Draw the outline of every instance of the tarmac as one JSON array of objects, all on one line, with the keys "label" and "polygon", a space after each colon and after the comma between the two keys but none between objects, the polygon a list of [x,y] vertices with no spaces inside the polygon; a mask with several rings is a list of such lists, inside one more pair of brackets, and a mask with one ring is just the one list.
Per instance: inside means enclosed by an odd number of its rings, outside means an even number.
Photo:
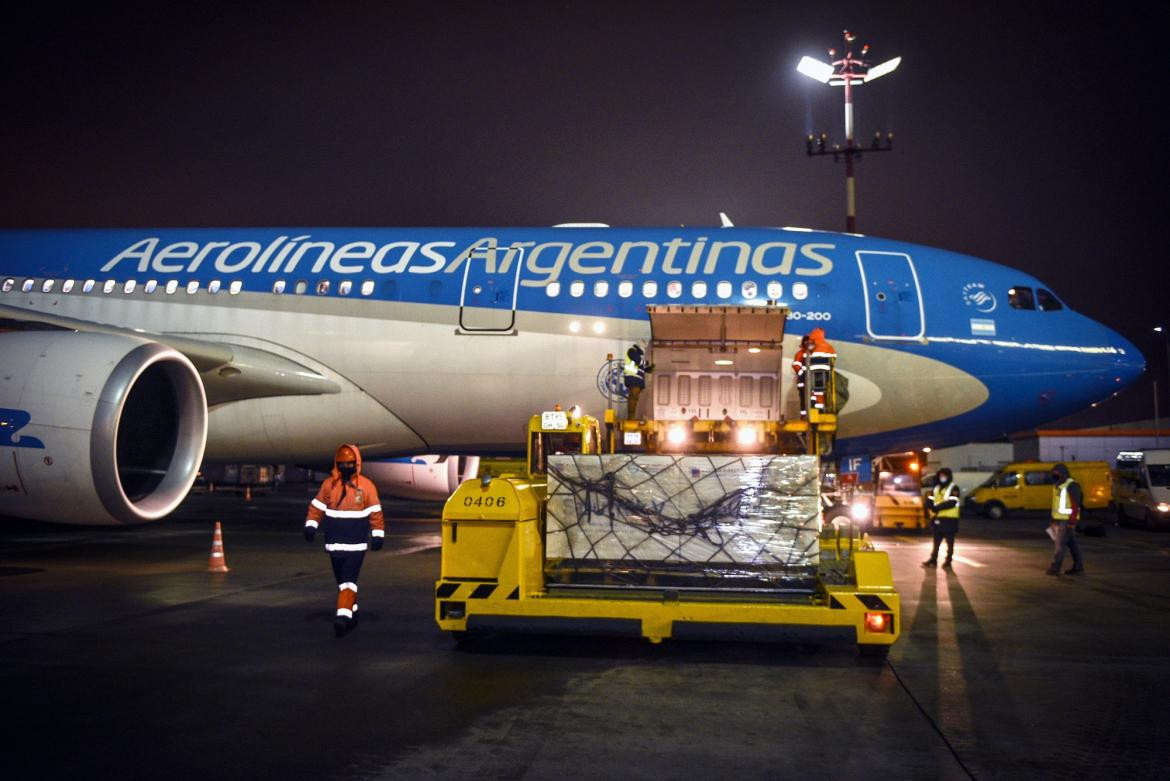
[{"label": "tarmac", "polygon": [[[336,639],[331,626],[336,589],[321,543],[307,544],[300,534],[310,491],[288,486],[272,496],[192,495],[174,516],[156,524],[116,529],[73,527],[0,519],[0,691],[4,692],[3,775],[6,779],[106,778],[455,779],[759,779],[1170,778],[1170,534],[1105,525],[1105,537],[1082,537],[1087,575],[1046,577],[1051,548],[1041,515],[962,519],[953,571],[923,569],[929,538],[901,533],[876,538],[890,555],[903,606],[903,633],[886,660],[860,658],[854,647],[508,636],[459,647],[433,621],[433,587],[439,571],[438,504],[387,501],[388,546],[368,556],[359,582],[360,626]],[[207,572],[214,522],[221,520],[228,573]]]}]

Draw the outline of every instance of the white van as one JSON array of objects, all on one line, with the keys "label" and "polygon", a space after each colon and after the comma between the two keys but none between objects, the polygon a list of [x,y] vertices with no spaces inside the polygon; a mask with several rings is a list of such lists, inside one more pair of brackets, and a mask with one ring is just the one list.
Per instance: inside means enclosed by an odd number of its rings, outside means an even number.
[{"label": "white van", "polygon": [[1139,525],[1149,529],[1170,529],[1170,448],[1141,451],[1122,451],[1117,456],[1113,489],[1114,507],[1119,525]]}]

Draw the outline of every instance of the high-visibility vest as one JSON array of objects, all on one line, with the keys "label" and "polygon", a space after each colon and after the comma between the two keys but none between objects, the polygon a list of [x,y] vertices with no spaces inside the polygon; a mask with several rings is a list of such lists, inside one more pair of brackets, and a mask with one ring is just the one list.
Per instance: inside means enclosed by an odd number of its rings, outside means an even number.
[{"label": "high-visibility vest", "polygon": [[631,359],[627,358],[623,366],[623,374],[626,376],[644,377],[643,371],[639,363]]},{"label": "high-visibility vest", "polygon": [[1069,501],[1068,491],[1069,486],[1075,481],[1070,477],[1063,482],[1055,486],[1053,491],[1051,515],[1052,519],[1066,521],[1071,519],[1072,515],[1072,507]]},{"label": "high-visibility vest", "polygon": [[[951,499],[958,500],[958,487],[953,481],[945,487],[937,485],[933,488],[931,497],[935,507]],[[957,501],[954,507],[941,510],[936,513],[937,517],[944,518],[960,518],[960,508]]]}]

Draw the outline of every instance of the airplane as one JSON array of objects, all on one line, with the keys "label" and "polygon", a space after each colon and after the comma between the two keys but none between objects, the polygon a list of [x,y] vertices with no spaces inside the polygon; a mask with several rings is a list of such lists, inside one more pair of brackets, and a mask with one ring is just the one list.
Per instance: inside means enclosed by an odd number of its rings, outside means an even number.
[{"label": "airplane", "polygon": [[841,413],[834,457],[953,445],[1030,428],[1112,396],[1141,375],[1145,358],[1126,338],[1067,307],[1048,285],[1026,272],[962,254],[889,239],[795,228],[741,228],[614,228],[592,223],[542,228],[200,228],[1,231],[0,249],[0,514],[72,523],[134,524],[161,519],[183,501],[201,461],[308,463],[323,460],[341,442],[357,442],[368,459],[438,453],[490,456],[523,450],[523,421],[557,401],[601,412],[597,377],[607,358],[650,336],[647,305],[786,306],[789,311],[783,354],[793,354],[801,331],[822,326],[838,353],[837,370],[848,379],[850,400]]}]

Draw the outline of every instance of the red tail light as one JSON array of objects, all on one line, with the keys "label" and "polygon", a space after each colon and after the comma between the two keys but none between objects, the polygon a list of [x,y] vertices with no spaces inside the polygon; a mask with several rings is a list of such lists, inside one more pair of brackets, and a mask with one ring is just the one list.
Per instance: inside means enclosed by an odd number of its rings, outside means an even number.
[{"label": "red tail light", "polygon": [[886,613],[874,612],[867,612],[864,617],[865,627],[866,631],[872,633],[887,633],[892,632],[892,616]]}]

